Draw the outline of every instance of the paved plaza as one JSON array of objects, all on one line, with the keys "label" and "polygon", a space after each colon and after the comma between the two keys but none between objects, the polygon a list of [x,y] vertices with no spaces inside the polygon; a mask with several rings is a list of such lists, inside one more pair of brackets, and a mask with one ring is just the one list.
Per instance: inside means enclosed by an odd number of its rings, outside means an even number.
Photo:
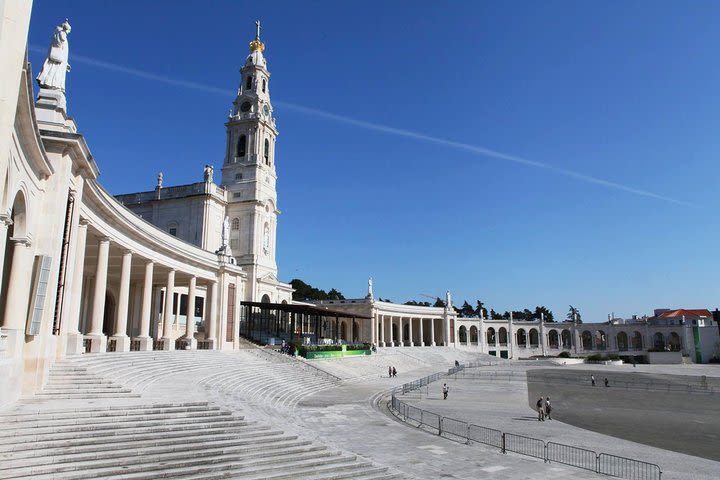
[{"label": "paved plaza", "polygon": [[[284,478],[293,471],[294,478],[419,479],[587,479],[608,478],[588,471],[513,454],[479,444],[465,445],[403,423],[388,410],[389,392],[399,385],[451,367],[455,356],[462,362],[493,359],[442,348],[382,349],[378,355],[339,360],[305,362],[255,348],[237,352],[144,352],[110,355],[87,355],[59,364],[46,390],[0,412],[0,429],[12,435],[1,442],[15,445],[1,454],[0,478],[35,479],[153,478],[161,473],[167,478]],[[560,393],[554,393],[557,419],[540,423],[529,406],[525,374],[529,363],[498,361],[497,365],[466,370],[466,377],[448,377],[404,396],[402,400],[437,413],[505,431],[660,464],[665,479],[716,479],[720,470],[720,463],[608,436],[561,422],[564,409]],[[441,388],[444,381],[450,386],[449,400],[442,400]],[[387,377],[387,364],[398,367],[398,377]],[[576,367],[557,367],[554,371],[578,372]],[[641,405],[627,409],[643,416]],[[590,412],[601,419],[602,408]],[[109,415],[119,419],[108,425]]]}]

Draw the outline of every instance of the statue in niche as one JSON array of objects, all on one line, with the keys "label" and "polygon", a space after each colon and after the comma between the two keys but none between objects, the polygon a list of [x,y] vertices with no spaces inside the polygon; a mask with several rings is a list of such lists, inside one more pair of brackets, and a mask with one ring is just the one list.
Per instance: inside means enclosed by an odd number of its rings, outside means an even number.
[{"label": "statue in niche", "polygon": [[39,74],[36,79],[41,88],[45,88],[65,91],[65,81],[66,73],[70,71],[70,66],[68,62],[69,48],[68,35],[72,29],[67,19],[62,24],[56,27],[52,37],[47,57]]}]

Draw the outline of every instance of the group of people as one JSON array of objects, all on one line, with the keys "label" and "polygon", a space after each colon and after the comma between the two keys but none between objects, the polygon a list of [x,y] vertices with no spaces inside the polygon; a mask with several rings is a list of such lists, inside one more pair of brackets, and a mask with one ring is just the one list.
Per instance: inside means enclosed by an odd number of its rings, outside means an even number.
[{"label": "group of people", "polygon": [[546,416],[548,420],[552,420],[551,415],[552,408],[550,402],[549,396],[544,399],[541,395],[536,404],[538,415],[538,421],[545,421]]},{"label": "group of people", "polygon": [[[591,386],[593,386],[593,388],[596,384],[596,381],[594,375],[591,375],[590,378],[591,382]],[[604,385],[605,387],[609,387],[609,381],[607,377],[605,377],[604,380]]]},{"label": "group of people", "polygon": [[395,367],[390,366],[389,368],[388,366],[388,373],[390,378],[396,377],[397,375],[397,371]]}]

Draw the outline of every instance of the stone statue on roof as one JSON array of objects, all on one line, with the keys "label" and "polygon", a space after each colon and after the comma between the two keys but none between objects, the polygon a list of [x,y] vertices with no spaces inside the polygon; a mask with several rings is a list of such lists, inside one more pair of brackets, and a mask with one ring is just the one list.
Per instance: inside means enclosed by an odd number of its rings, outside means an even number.
[{"label": "stone statue on roof", "polygon": [[70,71],[70,66],[68,62],[69,50],[68,35],[71,31],[71,27],[67,19],[62,24],[56,27],[52,37],[47,57],[45,60],[42,68],[36,79],[41,88],[45,88],[63,91],[65,91],[65,83],[66,73]]}]

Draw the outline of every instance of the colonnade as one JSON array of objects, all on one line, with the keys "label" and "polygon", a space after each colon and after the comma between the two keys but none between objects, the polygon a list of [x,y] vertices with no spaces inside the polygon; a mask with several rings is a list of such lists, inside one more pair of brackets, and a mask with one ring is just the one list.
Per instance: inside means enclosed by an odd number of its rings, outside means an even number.
[{"label": "colonnade", "polygon": [[373,321],[377,326],[373,333],[373,342],[381,347],[408,346],[435,346],[439,344],[445,344],[444,335],[444,318],[428,317],[411,317],[396,315],[377,314]]},{"label": "colonnade", "polygon": [[[94,272],[84,272],[93,266],[86,258],[86,252],[93,236],[88,235],[89,222],[81,220],[77,229],[75,258],[67,330],[69,340],[68,353],[136,350],[172,350],[177,346],[187,349],[198,348],[195,329],[195,307],[198,288],[206,293],[201,319],[206,327],[200,348],[215,348],[218,341],[218,314],[222,308],[221,300],[238,307],[225,316],[236,328],[242,291],[240,276],[227,276],[223,283],[238,288],[227,288],[228,292],[234,294],[234,299],[222,298],[219,294],[218,277],[223,278],[223,271],[217,276],[199,277],[194,273],[180,270],[174,265],[161,263],[158,259],[136,253],[125,245],[97,232],[97,254],[94,258]],[[176,295],[179,289],[187,290],[187,312],[184,333],[172,328],[180,309],[181,295]],[[115,284],[117,294],[114,311],[107,311],[108,279],[119,276],[119,283]],[[120,268],[111,263],[111,245],[120,251]],[[139,302],[131,312],[131,286],[135,288]],[[130,337],[129,321],[139,325],[134,336]],[[107,328],[107,314],[112,314],[111,327]],[[161,307],[158,294],[163,291]],[[153,335],[153,326],[157,327],[155,339]],[[233,334],[227,341],[235,341]]]}]

